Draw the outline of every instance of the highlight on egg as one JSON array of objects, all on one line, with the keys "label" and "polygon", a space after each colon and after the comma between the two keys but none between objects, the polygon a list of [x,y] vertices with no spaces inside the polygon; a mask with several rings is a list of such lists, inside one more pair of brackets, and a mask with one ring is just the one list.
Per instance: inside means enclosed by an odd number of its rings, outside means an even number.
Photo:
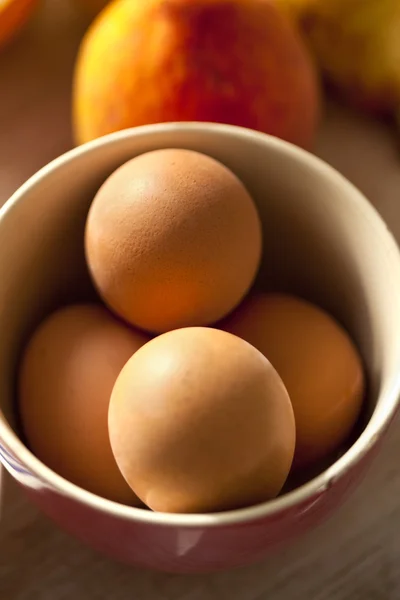
[{"label": "highlight on egg", "polygon": [[212,157],[194,151],[182,149],[161,149],[142,154],[128,161],[111,174],[98,191],[91,205],[86,223],[85,244],[87,264],[95,286],[103,300],[115,313],[133,325],[150,332],[159,333],[182,327],[210,325],[222,318],[237,306],[252,285],[260,262],[262,246],[261,222],[255,205],[244,185],[232,171]]},{"label": "highlight on egg", "polygon": [[117,464],[130,486],[146,505],[156,511],[178,513],[204,513],[240,508],[263,502],[275,497],[283,486],[290,470],[295,446],[295,426],[292,406],[287,392],[279,376],[268,360],[255,348],[238,337],[216,329],[201,327],[173,330],[152,340],[136,352],[123,368],[113,388],[109,410],[109,429],[111,444]]}]

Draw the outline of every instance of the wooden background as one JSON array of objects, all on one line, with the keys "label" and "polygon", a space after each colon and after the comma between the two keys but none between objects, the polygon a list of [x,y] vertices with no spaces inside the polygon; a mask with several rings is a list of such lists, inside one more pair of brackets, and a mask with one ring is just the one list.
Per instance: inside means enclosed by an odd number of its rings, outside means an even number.
[{"label": "wooden background", "polygon": [[[280,554],[257,565],[233,572],[207,576],[179,577],[140,571],[110,562],[59,531],[30,505],[7,474],[0,470],[0,600],[134,600],[400,600],[400,423],[399,419],[392,429],[391,435],[363,484],[342,509],[324,525]],[[73,64],[79,42],[87,23],[72,7],[70,0],[48,0],[23,35],[0,56],[0,205],[4,202],[23,181],[50,160],[71,147],[70,120],[70,90]],[[317,145],[317,153],[353,181],[371,200],[400,240],[400,152],[399,135],[380,124],[366,119],[338,106],[329,105]]]}]

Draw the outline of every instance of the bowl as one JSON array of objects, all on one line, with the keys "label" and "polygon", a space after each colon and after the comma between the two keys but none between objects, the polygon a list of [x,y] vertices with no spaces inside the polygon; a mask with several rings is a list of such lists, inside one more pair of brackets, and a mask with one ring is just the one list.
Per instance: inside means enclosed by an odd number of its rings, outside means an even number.
[{"label": "bowl", "polygon": [[[0,456],[5,467],[35,503],[62,528],[113,558],[132,564],[170,572],[203,572],[235,567],[256,560],[313,527],[343,502],[370,464],[398,407],[400,387],[400,336],[393,333],[400,331],[400,259],[397,245],[380,216],[355,187],[333,169],[309,153],[273,137],[242,128],[210,123],[170,123],[140,127],[111,134],[68,152],[39,171],[16,192],[0,212]],[[365,419],[357,439],[339,455],[336,461],[309,481],[265,504],[224,513],[191,515],[155,513],[114,503],[96,496],[63,479],[36,458],[21,439],[15,408],[15,381],[21,349],[32,330],[49,311],[68,301],[91,299],[94,294],[84,262],[83,239],[85,217],[96,190],[114,169],[137,154],[163,147],[182,147],[206,153],[225,163],[243,180],[258,206],[264,229],[264,257],[256,285],[262,288],[296,293],[326,308],[349,329],[361,352],[369,375]]]}]

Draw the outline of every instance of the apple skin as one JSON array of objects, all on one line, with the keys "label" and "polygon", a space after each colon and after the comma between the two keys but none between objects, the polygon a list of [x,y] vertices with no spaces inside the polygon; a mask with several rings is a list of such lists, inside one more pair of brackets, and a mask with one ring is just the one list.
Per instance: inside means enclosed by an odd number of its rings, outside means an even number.
[{"label": "apple skin", "polygon": [[297,29],[270,0],[122,0],[114,0],[97,18],[86,34],[80,49],[75,70],[73,98],[73,120],[75,139],[78,144],[117,130],[145,124],[170,121],[207,121],[234,124],[266,132],[306,148],[312,146],[320,117],[320,93],[319,80],[313,62]]}]

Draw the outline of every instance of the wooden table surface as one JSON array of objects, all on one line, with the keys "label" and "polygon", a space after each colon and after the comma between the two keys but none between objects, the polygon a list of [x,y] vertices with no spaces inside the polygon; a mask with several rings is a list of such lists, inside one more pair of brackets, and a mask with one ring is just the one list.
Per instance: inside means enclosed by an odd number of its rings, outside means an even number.
[{"label": "wooden table surface", "polygon": [[[280,554],[257,565],[233,572],[208,576],[182,577],[142,572],[110,562],[59,531],[26,500],[8,475],[0,471],[0,600],[98,600],[159,600],[400,600],[400,421],[392,429],[391,435],[364,482],[350,500],[325,524]],[[49,0],[22,36],[0,56],[0,205],[4,202],[23,181],[50,160],[71,147],[70,118],[70,92],[73,64],[80,38],[87,24],[71,7],[69,0]],[[400,241],[400,145],[395,133],[383,126],[337,106],[329,106],[318,141],[317,154],[337,168],[360,188],[381,213]]]}]

